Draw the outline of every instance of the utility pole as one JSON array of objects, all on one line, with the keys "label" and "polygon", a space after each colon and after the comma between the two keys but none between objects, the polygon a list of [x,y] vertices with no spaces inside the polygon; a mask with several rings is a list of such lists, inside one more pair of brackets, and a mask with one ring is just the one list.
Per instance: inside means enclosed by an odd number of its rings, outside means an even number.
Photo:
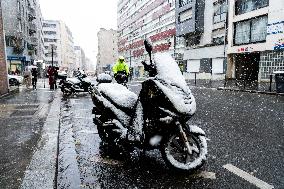
[{"label": "utility pole", "polygon": [[52,66],[53,68],[54,59],[53,61],[54,49],[52,44],[51,49],[52,53],[51,51],[52,55]]},{"label": "utility pole", "polygon": [[5,46],[4,29],[2,15],[2,9],[1,0],[0,1],[0,95],[7,93],[8,93],[8,83],[7,68]]},{"label": "utility pole", "polygon": [[226,45],[227,29],[227,24],[229,9],[228,0],[226,0],[225,3],[227,7],[225,20],[224,25],[225,29],[224,40],[224,61],[226,60],[226,64],[225,77],[224,87],[226,86],[227,82],[227,71],[228,59],[227,61],[226,58],[227,58],[226,55]]}]

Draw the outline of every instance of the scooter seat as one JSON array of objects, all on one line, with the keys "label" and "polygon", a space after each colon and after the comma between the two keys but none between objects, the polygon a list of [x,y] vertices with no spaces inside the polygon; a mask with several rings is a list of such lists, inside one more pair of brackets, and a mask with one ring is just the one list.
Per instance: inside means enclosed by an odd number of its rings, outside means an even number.
[{"label": "scooter seat", "polygon": [[124,109],[133,109],[137,101],[138,97],[137,95],[129,90],[124,86],[119,84],[113,83],[102,83],[98,85],[98,90],[109,99],[118,106]]}]

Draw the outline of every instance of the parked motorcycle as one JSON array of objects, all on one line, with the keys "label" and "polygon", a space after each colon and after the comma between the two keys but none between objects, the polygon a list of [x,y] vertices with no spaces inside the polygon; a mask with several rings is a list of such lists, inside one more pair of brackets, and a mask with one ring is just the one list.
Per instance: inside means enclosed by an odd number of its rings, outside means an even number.
[{"label": "parked motorcycle", "polygon": [[63,78],[60,80],[59,87],[61,88],[61,92],[62,90],[64,96],[69,96],[75,93],[83,92],[87,92],[91,93],[92,88],[92,84],[90,79],[89,78],[88,79],[86,74],[82,72],[78,72],[76,76],[72,78]]},{"label": "parked motorcycle", "polygon": [[122,85],[126,87],[127,87],[128,77],[126,71],[120,71],[116,73],[114,77],[117,83]]},{"label": "parked motorcycle", "polygon": [[111,147],[118,146],[137,147],[144,150],[160,149],[163,159],[170,168],[183,171],[191,171],[203,165],[206,159],[207,151],[207,144],[204,131],[200,128],[189,123],[190,118],[193,116],[196,110],[196,102],[181,73],[177,64],[169,54],[163,53],[156,53],[154,59],[154,64],[151,57],[152,47],[148,40],[144,40],[145,47],[150,57],[150,63],[143,62],[144,68],[150,73],[150,77],[142,83],[142,90],[138,96],[123,86],[115,83],[100,83],[92,89],[92,99],[94,104],[93,113],[95,115],[94,122],[96,124],[100,138],[103,142]]}]

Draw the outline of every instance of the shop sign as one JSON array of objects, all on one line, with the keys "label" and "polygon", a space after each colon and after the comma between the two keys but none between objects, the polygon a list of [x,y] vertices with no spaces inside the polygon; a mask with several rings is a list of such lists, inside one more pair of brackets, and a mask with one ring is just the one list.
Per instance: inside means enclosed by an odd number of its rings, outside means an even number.
[{"label": "shop sign", "polygon": [[279,22],[270,24],[267,25],[267,35],[271,35],[275,34],[284,33],[284,21],[281,21],[283,22]]},{"label": "shop sign", "polygon": [[26,57],[22,57],[12,56],[7,56],[7,60],[13,60],[26,61]]},{"label": "shop sign", "polygon": [[284,49],[284,38],[283,38],[281,39],[280,39],[275,43],[274,50],[279,50]]},{"label": "shop sign", "polygon": [[252,52],[253,50],[253,48],[251,47],[240,47],[242,48],[238,48],[237,50],[239,53],[242,52]]}]

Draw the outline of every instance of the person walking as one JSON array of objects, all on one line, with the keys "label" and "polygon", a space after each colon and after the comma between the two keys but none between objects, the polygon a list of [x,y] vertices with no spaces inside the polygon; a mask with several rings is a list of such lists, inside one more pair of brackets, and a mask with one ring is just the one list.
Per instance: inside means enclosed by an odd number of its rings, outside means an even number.
[{"label": "person walking", "polygon": [[32,85],[34,90],[36,90],[37,81],[38,73],[38,72],[36,68],[32,68],[31,75],[32,73]]},{"label": "person walking", "polygon": [[54,67],[49,66],[47,73],[48,73],[49,81],[50,89],[53,90],[54,90],[55,84],[55,74]]},{"label": "person walking", "polygon": [[31,84],[31,79],[32,75],[31,72],[28,67],[25,68],[24,77],[24,82],[26,85],[27,90],[30,86]]}]

